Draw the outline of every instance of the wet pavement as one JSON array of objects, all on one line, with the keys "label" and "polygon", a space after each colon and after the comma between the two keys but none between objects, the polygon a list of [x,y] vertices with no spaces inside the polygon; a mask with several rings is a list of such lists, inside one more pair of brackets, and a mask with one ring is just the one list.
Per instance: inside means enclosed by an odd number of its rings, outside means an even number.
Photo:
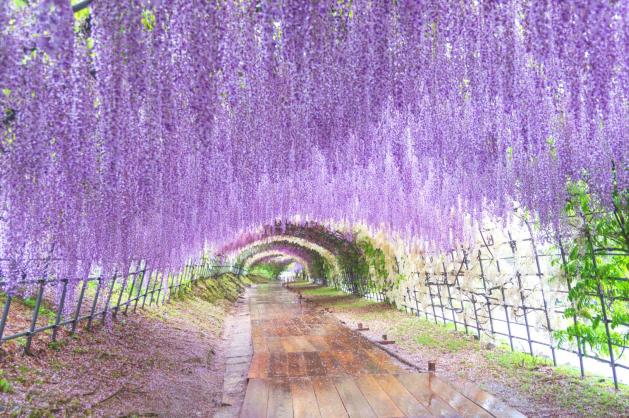
[{"label": "wet pavement", "polygon": [[333,317],[323,314],[308,303],[301,303],[297,295],[274,283],[250,288],[249,307],[253,350],[245,398],[240,413],[241,417],[418,417],[431,416],[520,417],[524,416],[471,383],[453,385],[434,373],[412,373],[400,367],[393,358],[357,333],[344,326]]}]

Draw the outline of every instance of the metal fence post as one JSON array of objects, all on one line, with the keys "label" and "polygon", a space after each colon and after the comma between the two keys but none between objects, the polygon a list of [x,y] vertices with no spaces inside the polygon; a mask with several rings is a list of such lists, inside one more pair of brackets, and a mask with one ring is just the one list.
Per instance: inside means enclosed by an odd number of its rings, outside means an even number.
[{"label": "metal fence post", "polygon": [[111,280],[111,283],[108,295],[106,299],[104,308],[102,314],[101,323],[105,323],[108,310],[109,310],[111,298],[117,277],[118,276],[115,272]]},{"label": "metal fence post", "polygon": [[52,336],[52,342],[56,341],[59,325],[62,318],[66,295],[67,289],[68,279],[62,279],[62,292],[59,304],[55,321],[55,325],[53,329]]},{"label": "metal fence post", "polygon": [[543,274],[541,270],[537,248],[535,242],[533,235],[532,229],[527,221],[525,219],[525,223],[529,232],[530,238],[535,260],[537,275],[539,279],[540,285],[540,289],[543,302],[544,312],[549,335],[549,343],[551,351],[553,363],[554,366],[557,366],[557,362],[556,357],[555,348],[553,344],[553,340],[552,329],[548,312],[548,306],[543,286]]},{"label": "metal fence post", "polygon": [[[454,323],[455,331],[459,330],[458,329],[454,306],[452,302],[452,297],[445,264],[446,263],[442,262],[443,274],[446,287],[448,295],[448,299],[449,307],[448,307],[451,311],[453,323]],[[445,313],[444,316],[445,318]]]},{"label": "metal fence post", "polygon": [[[604,293],[601,282],[601,277],[597,273],[596,280],[598,296],[601,306],[609,353],[610,361],[610,368],[611,366],[615,390],[619,390],[619,386],[617,377],[615,359],[609,325],[609,319],[608,319]],[[584,228],[590,250],[592,263],[594,270],[598,273],[598,269],[597,262],[590,230],[586,221],[584,218],[585,228]]]},{"label": "metal fence post", "polygon": [[507,327],[508,336],[511,350],[514,351],[513,338],[511,330],[511,323],[509,318],[508,307],[506,300],[504,289],[504,285],[500,287],[505,316]]},{"label": "metal fence post", "polygon": [[[148,296],[149,290],[150,292],[150,287],[151,279],[155,270],[151,270],[148,275],[148,280],[143,297],[142,305],[141,308],[143,309],[145,306],[146,301]],[[141,289],[140,287],[139,292]],[[134,310],[135,312],[135,307]]]},{"label": "metal fence post", "polygon": [[[527,337],[527,341],[529,346],[529,350],[532,357],[534,354],[532,344],[528,319],[528,315],[525,296],[521,278],[521,273],[517,269],[514,273],[517,280],[521,302],[521,307],[523,310],[523,316],[524,318]],[[513,239],[509,231],[507,231],[509,238],[509,243],[515,263],[515,257],[517,257],[516,248],[516,243]]]},{"label": "metal fence post", "polygon": [[[129,280],[129,277],[128,272],[123,282],[118,296],[116,306],[111,309],[112,313],[112,315],[115,319],[120,308],[120,306],[123,294],[126,289],[126,285],[128,280]],[[132,276],[135,278],[135,275]]]},{"label": "metal fence post", "polygon": [[97,286],[95,296],[92,305],[91,311],[88,320],[87,329],[90,330],[95,314],[96,309],[101,287],[102,278],[100,275],[97,279]]},{"label": "metal fence post", "polygon": [[482,256],[481,250],[479,249],[477,258],[479,262],[479,265],[481,273],[481,278],[483,283],[483,287],[485,294],[486,304],[488,313],[488,317],[490,325],[490,329],[492,334],[492,338],[494,338],[495,334],[492,315],[491,306],[490,295],[491,291],[488,292],[486,281]]},{"label": "metal fence post", "polygon": [[430,275],[426,270],[425,272],[425,281],[428,291],[428,293],[430,297],[430,301],[433,313],[434,321],[436,325],[438,323],[437,318],[434,302],[432,290],[431,288]]},{"label": "metal fence post", "polygon": [[[162,302],[162,304],[165,304],[167,289],[168,284],[171,278],[171,273],[170,269],[166,272],[165,284],[163,280],[162,283],[162,287],[161,285],[160,290],[163,289]],[[158,294],[158,300],[159,298],[159,292]]]},{"label": "metal fence post", "polygon": [[140,298],[142,298],[142,291],[145,277],[147,276],[147,272],[148,272],[148,276],[150,281],[150,277],[151,271],[145,268],[141,273],[140,279],[139,283],[137,287],[136,295],[133,299],[134,306],[133,311],[135,313],[137,309],[137,308]]},{"label": "metal fence post", "polygon": [[138,276],[140,276],[141,272],[141,270],[135,272],[132,276],[132,282],[128,292],[127,302],[126,300],[125,304],[125,308],[123,314],[127,314],[128,309],[131,303],[133,295],[133,291],[135,290],[135,284],[137,280]]},{"label": "metal fence post", "polygon": [[[575,326],[577,345],[577,350],[579,361],[580,370],[580,374],[581,378],[585,377],[584,371],[583,354],[581,346],[581,339],[578,332],[578,322],[577,318],[576,313],[573,313],[572,318]],[[571,279],[567,271],[567,263],[565,253],[561,239],[558,235],[557,239],[561,258],[563,267],[566,274],[566,281],[569,294],[572,289],[571,283]],[[574,304],[571,300],[571,305],[574,309]]]},{"label": "metal fence post", "polygon": [[152,304],[154,299],[154,296],[156,289],[158,281],[163,278],[163,274],[162,273],[158,271],[156,275],[155,280],[153,285],[153,289],[151,291],[151,297],[149,303],[149,308]]},{"label": "metal fence post", "polygon": [[75,334],[76,330],[80,316],[80,312],[84,296],[85,291],[89,278],[87,278],[83,280],[81,289],[75,313],[75,317],[73,323],[72,322],[71,334]]},{"label": "metal fence post", "polygon": [[40,308],[43,296],[45,284],[46,283],[44,279],[39,281],[39,285],[38,292],[36,297],[36,301],[28,334],[26,343],[24,349],[24,354],[29,354],[32,340],[36,326]]},{"label": "metal fence post", "polygon": [[12,300],[12,295],[8,293],[7,294],[5,302],[3,309],[2,316],[0,320],[0,346],[3,342],[2,338],[4,334],[4,331],[6,324]]}]

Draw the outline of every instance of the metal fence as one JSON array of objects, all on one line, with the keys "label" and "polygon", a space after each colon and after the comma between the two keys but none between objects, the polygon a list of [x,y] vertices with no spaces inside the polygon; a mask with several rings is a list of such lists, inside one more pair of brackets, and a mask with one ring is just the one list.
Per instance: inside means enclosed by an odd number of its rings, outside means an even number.
[{"label": "metal fence", "polygon": [[[527,223],[528,233],[515,237],[508,230],[504,240],[495,239],[491,234],[481,232],[482,242],[474,251],[461,249],[452,251],[440,259],[426,259],[425,267],[400,284],[395,285],[390,281],[376,285],[371,280],[343,275],[330,281],[334,287],[374,301],[392,303],[408,313],[445,325],[449,324],[456,330],[474,335],[478,340],[503,341],[513,350],[550,358],[555,366],[559,363],[578,364],[582,378],[587,370],[601,372],[601,365],[605,365],[617,389],[619,382],[619,372],[626,380],[629,375],[629,362],[625,350],[629,347],[612,338],[612,321],[609,316],[609,310],[613,303],[623,303],[629,307],[629,296],[625,290],[619,294],[606,291],[613,282],[629,282],[628,278],[597,275],[595,289],[586,295],[602,310],[602,325],[607,343],[605,349],[593,349],[578,337],[561,340],[557,338],[556,331],[574,325],[592,326],[592,322],[576,315],[566,315],[566,309],[573,306],[568,296],[573,287],[570,277],[559,274],[561,263],[565,264],[567,259],[561,239],[541,244],[537,243]],[[629,323],[613,323],[617,332],[626,337],[629,333]],[[596,254],[605,254],[603,249]]]},{"label": "metal fence", "polygon": [[[23,339],[24,353],[30,352],[34,336],[46,332],[50,334],[50,341],[57,341],[60,331],[64,330],[70,334],[76,334],[81,323],[85,324],[85,329],[89,330],[98,322],[105,323],[108,317],[116,318],[118,314],[127,315],[129,311],[134,312],[147,306],[164,304],[191,288],[195,282],[229,272],[235,273],[233,267],[200,262],[187,265],[179,272],[148,268],[142,263],[125,274],[116,273],[109,277],[99,276],[72,281],[68,279],[25,279],[11,285],[11,292],[7,292],[7,282],[0,280],[0,290],[3,294],[4,304],[0,320],[0,345],[8,340]],[[16,318],[12,321],[12,314],[18,310],[15,299],[19,299],[21,310],[28,312],[32,307],[32,313],[26,324],[22,316],[21,321]]]}]

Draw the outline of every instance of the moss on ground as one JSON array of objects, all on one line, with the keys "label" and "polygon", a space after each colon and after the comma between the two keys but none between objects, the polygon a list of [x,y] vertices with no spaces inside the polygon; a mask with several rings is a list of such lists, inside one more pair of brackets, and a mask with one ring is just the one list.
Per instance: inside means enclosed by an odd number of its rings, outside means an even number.
[{"label": "moss on ground", "polygon": [[232,302],[236,300],[245,287],[250,283],[243,278],[232,274],[225,274],[215,278],[217,279],[212,278],[196,282],[192,290],[194,294],[209,302],[214,302],[221,299],[225,299]]},{"label": "moss on ground", "polygon": [[[360,298],[357,298],[342,291],[328,287],[312,286],[305,288],[301,292],[307,299],[315,302],[322,306],[326,307],[329,306],[338,309],[355,309],[368,308],[371,306],[378,307],[377,303],[372,301]],[[293,288],[292,283],[290,288]]]},{"label": "moss on ground", "polygon": [[292,282],[288,282],[287,285],[289,288],[296,289],[302,289],[319,288],[319,286],[312,283],[313,282],[305,281],[294,281]]}]

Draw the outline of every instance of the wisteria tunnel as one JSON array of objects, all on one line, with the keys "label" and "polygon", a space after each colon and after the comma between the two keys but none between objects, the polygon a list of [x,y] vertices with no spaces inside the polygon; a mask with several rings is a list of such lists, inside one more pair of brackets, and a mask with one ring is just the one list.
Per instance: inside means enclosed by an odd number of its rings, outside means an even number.
[{"label": "wisteria tunnel", "polygon": [[329,417],[629,417],[629,0],[2,0],[0,8],[0,416]]}]

